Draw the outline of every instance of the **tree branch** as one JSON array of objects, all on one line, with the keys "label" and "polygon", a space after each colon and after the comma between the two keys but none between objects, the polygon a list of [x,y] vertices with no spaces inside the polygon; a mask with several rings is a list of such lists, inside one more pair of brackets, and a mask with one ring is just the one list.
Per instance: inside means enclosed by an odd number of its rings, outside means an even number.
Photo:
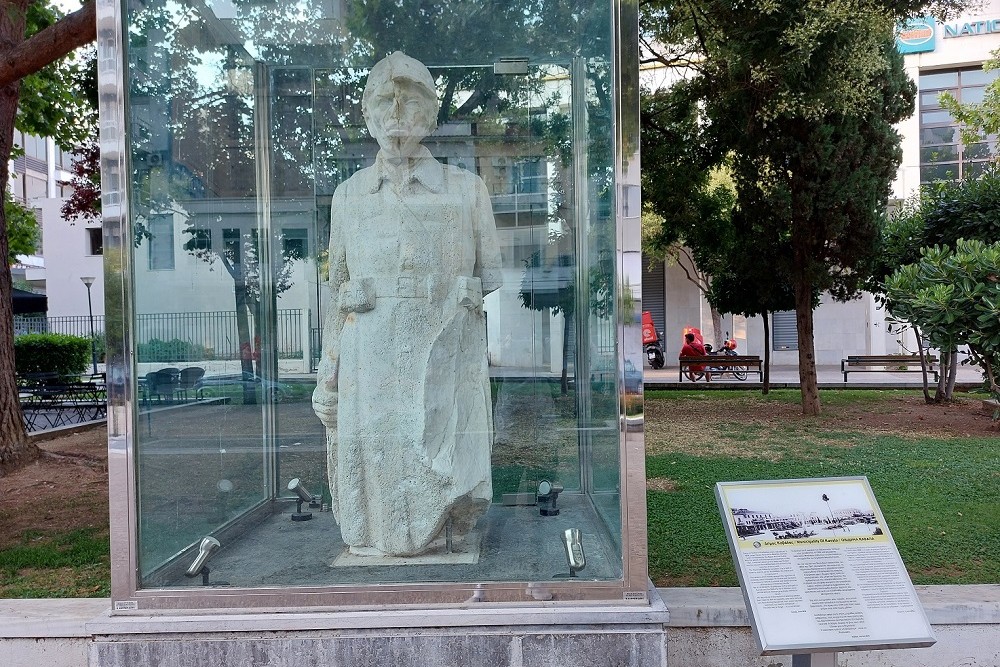
[{"label": "tree branch", "polygon": [[5,52],[0,59],[0,87],[5,86],[39,70],[72,52],[79,47],[94,41],[96,37],[96,23],[95,2],[91,0],[84,4],[82,8],[68,15]]}]

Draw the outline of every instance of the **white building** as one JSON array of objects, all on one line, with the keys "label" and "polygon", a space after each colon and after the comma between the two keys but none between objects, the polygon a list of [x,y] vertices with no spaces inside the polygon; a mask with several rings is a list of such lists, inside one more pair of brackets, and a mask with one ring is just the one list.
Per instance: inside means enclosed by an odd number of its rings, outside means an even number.
[{"label": "white building", "polygon": [[8,187],[15,200],[33,210],[40,225],[41,235],[34,254],[20,257],[12,269],[15,280],[25,281],[32,290],[48,296],[48,317],[88,317],[87,288],[79,278],[87,276],[96,278],[91,289],[94,315],[99,318],[104,312],[103,266],[102,255],[103,242],[100,222],[65,221],[59,209],[73,189],[59,182],[70,180],[72,155],[58,148],[52,138],[41,138],[15,131],[14,143],[24,149],[24,155],[11,161]]},{"label": "white building", "polygon": [[[950,91],[961,103],[982,101],[984,85],[998,77],[1000,71],[983,72],[982,65],[1000,45],[1000,0],[991,0],[975,13],[945,23],[927,17],[903,27],[897,44],[904,55],[906,71],[919,88],[913,115],[897,127],[902,136],[903,159],[892,187],[892,197],[899,202],[917,191],[921,183],[973,174],[996,155],[995,143],[963,147],[956,123],[937,101],[941,92]],[[847,354],[874,355],[916,351],[913,341],[888,331],[886,315],[869,293],[850,303],[836,303],[826,294],[814,315],[816,363],[837,365]],[[665,332],[665,353],[668,360],[676,358],[683,342],[681,332],[687,326],[699,327],[711,341],[712,321],[709,305],[686,276],[681,266],[648,266],[643,277],[643,309],[652,312],[657,329]],[[798,363],[794,313],[775,313],[772,318],[772,363],[793,365]],[[740,353],[764,355],[763,324],[759,318],[725,316],[722,329],[737,340]],[[665,72],[645,71],[645,85],[667,85],[670,76]]]}]

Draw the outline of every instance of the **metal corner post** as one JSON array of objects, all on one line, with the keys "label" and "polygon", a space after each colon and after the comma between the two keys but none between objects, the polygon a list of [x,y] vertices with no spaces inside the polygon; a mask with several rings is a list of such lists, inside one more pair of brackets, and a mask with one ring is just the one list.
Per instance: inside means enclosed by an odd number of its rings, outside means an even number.
[{"label": "metal corner post", "polygon": [[134,434],[136,395],[133,358],[134,342],[132,338],[133,302],[132,246],[133,241],[128,184],[130,167],[126,139],[127,135],[125,73],[126,68],[122,3],[118,0],[96,0],[97,40],[104,261],[106,314],[109,460],[112,572],[112,601],[129,599],[136,590],[138,565],[135,551],[137,524],[135,495]]},{"label": "metal corner post", "polygon": [[641,298],[633,298],[641,292],[641,218],[639,140],[639,81],[638,0],[613,0],[614,35],[613,64],[614,86],[615,204],[617,225],[616,292],[618,318],[617,326],[620,350],[618,375],[619,384],[622,487],[625,491],[622,498],[623,536],[628,547],[625,559],[625,587],[627,591],[644,591],[648,584],[648,562],[644,439],[641,404],[641,383],[639,389],[639,409],[637,414],[628,415],[628,398],[625,391],[624,372],[627,363],[642,369],[640,314]]}]

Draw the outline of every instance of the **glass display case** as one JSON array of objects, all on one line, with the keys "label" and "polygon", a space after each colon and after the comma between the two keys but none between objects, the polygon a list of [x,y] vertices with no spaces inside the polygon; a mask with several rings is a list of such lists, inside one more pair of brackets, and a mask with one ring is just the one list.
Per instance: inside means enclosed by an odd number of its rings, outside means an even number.
[{"label": "glass display case", "polygon": [[634,2],[394,2],[219,0],[101,0],[98,8],[107,292],[114,605],[117,611],[177,608],[333,606],[608,599],[644,601],[647,586],[641,383],[625,369],[641,368],[637,316],[640,309],[636,19]]}]

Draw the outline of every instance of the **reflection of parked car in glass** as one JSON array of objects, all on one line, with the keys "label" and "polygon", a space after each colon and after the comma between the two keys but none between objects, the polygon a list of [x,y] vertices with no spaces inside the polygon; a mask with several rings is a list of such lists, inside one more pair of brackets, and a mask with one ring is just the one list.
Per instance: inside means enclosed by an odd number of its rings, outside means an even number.
[{"label": "reflection of parked car in glass", "polygon": [[268,398],[270,402],[282,402],[289,394],[289,387],[284,383],[272,380],[265,380],[251,373],[204,376],[195,384],[195,389],[199,397],[208,397],[214,394],[220,394],[236,390],[244,391],[251,389],[263,392],[262,395]]},{"label": "reflection of parked car in glass", "polygon": [[[613,383],[616,374],[615,359],[609,356],[605,356],[597,359],[594,363],[590,381],[595,382]],[[624,387],[625,393],[640,393],[643,382],[643,373],[629,360],[625,360],[624,371]]]}]

